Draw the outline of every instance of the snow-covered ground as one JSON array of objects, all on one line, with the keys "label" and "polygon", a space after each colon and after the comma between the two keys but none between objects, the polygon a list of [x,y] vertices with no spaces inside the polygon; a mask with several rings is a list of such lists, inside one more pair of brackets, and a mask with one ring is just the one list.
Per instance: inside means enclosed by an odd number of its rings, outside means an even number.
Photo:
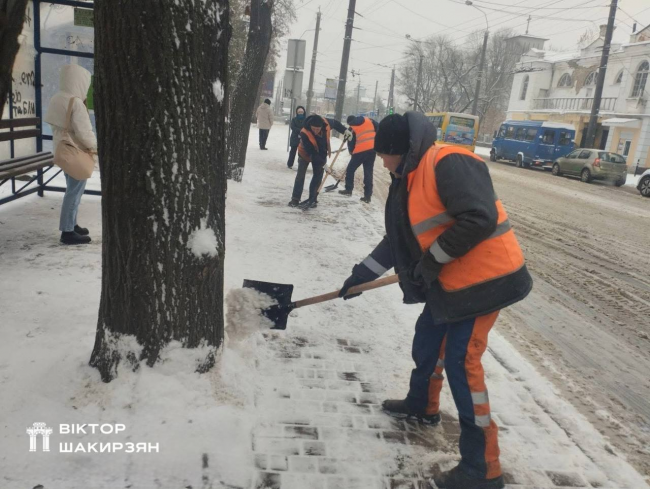
[{"label": "snow-covered ground", "polygon": [[[406,392],[411,371],[410,342],[419,307],[403,305],[396,285],[373,291],[351,301],[335,301],[297,310],[290,316],[287,331],[230,338],[215,369],[202,377],[194,373],[195,353],[170,346],[154,369],[143,366],[136,374],[125,370],[108,386],[87,364],[94,341],[101,277],[100,199],[84,196],[78,222],[90,228],[94,241],[89,247],[70,248],[58,245],[57,223],[62,194],[49,193],[43,198],[32,196],[0,207],[0,418],[0,489],[20,489],[42,485],[44,489],[139,488],[324,488],[381,487],[426,479],[435,465],[445,468],[454,465],[457,455],[454,405],[447,387],[443,392],[444,423],[434,429],[396,423],[381,413],[377,405],[383,398],[401,398]],[[286,169],[286,126],[275,126],[269,135],[269,151],[259,151],[253,127],[243,184],[229,183],[227,207],[226,290],[238,289],[244,278],[294,284],[294,300],[338,289],[355,263],[364,257],[383,236],[382,203],[361,204],[359,188],[351,199],[334,192],[321,195],[318,208],[307,213],[287,207],[296,171]],[[512,487],[601,487],[640,489],[649,486],[578,411],[498,333],[498,322],[484,361],[494,418],[501,427],[500,440],[503,466]],[[148,443],[159,447],[155,453],[62,453],[60,443]],[[26,429],[39,421],[54,429],[50,452],[30,452]],[[61,423],[125,425],[120,434],[60,434]],[[231,294],[230,309],[242,305]],[[336,166],[342,169],[349,158],[345,155]],[[378,159],[375,171],[384,171]]]}]

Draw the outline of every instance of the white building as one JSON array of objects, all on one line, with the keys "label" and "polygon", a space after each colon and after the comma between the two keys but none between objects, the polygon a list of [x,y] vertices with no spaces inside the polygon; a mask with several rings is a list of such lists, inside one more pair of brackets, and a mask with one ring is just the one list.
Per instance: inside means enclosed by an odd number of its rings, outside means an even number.
[{"label": "white building", "polygon": [[[601,26],[601,36],[585,48],[573,52],[557,53],[533,48],[523,55],[517,66],[510,98],[507,117],[514,120],[545,120],[570,123],[576,127],[576,144],[583,146],[590,115],[604,39],[605,26]],[[631,35],[629,42],[624,44],[612,44],[606,75],[596,135],[596,147],[619,153],[627,157],[628,166],[650,167],[650,84],[648,80],[650,69],[650,25],[644,29]]]}]

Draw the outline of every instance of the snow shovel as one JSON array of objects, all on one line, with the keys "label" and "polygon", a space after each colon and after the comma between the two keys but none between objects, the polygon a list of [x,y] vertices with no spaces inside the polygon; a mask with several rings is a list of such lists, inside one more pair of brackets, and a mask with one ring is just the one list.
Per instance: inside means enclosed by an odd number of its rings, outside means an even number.
[{"label": "snow shovel", "polygon": [[326,171],[322,181],[318,189],[317,193],[318,195],[321,191],[323,187],[326,180],[331,173],[334,165],[336,161],[346,142],[345,139],[342,142],[340,147],[336,153],[329,167]]},{"label": "snow shovel", "polygon": [[335,184],[331,185],[328,186],[324,188],[325,192],[330,192],[335,190],[338,186],[345,178],[347,170],[347,166],[346,169],[342,174],[337,180]]},{"label": "snow shovel", "polygon": [[[267,295],[276,300],[277,304],[270,307],[262,311],[262,315],[272,321],[274,325],[271,329],[285,330],[289,313],[295,309],[332,300],[338,298],[339,290],[325,294],[304,299],[292,302],[291,297],[293,290],[293,285],[289,284],[281,284],[249,280],[244,280],[243,287],[250,288]],[[350,295],[375,289],[399,282],[399,278],[397,274],[356,286],[351,287],[346,295]]]}]

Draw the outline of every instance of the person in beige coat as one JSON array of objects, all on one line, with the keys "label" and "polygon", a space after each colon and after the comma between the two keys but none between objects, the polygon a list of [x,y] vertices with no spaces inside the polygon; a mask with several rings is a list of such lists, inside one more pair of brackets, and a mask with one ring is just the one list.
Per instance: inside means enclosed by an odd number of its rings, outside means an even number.
[{"label": "person in beige coat", "polygon": [[[97,148],[97,140],[93,130],[89,114],[85,104],[91,81],[91,72],[78,65],[64,65],[60,73],[60,90],[51,98],[44,121],[52,126],[54,152],[65,132],[66,118],[70,100],[73,99],[69,132],[72,139],[79,148],[96,154]],[[66,190],[61,210],[60,222],[61,240],[62,244],[85,244],[91,241],[88,229],[81,227],[77,224],[77,214],[81,198],[84,192],[86,181],[79,181],[66,174]]]},{"label": "person in beige coat", "polygon": [[273,124],[273,114],[270,106],[272,102],[268,99],[265,99],[264,103],[259,106],[257,110],[257,123],[259,130],[259,141],[260,149],[266,150],[266,144],[270,130]]}]

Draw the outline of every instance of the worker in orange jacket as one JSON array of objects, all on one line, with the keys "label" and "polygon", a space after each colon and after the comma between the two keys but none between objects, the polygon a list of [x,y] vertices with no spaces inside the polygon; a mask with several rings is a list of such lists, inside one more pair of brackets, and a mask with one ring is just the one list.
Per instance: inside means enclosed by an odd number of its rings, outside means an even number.
[{"label": "worker in orange jacket", "polygon": [[376,121],[364,116],[355,116],[351,115],[346,119],[350,129],[351,136],[348,143],[348,148],[352,156],[346,171],[345,185],[345,189],[339,191],[341,195],[351,196],[354,188],[354,177],[357,169],[363,165],[364,177],[364,195],[360,200],[366,203],[370,203],[373,191],[373,172],[376,155],[374,148],[375,136],[378,125]]},{"label": "worker in orange jacket", "polygon": [[384,400],[383,409],[395,417],[414,417],[427,424],[440,423],[440,393],[446,372],[458,413],[461,431],[459,447],[461,458],[458,467],[434,477],[435,484],[442,489],[499,489],[505,487],[499,461],[498,428],[491,416],[490,405],[481,358],[487,347],[488,335],[501,309],[525,298],[532,287],[532,279],[526,268],[524,257],[502,203],[495,194],[487,166],[483,160],[468,150],[443,144],[435,144],[436,130],[430,121],[420,113],[408,112],[404,115],[391,115],[380,122],[375,141],[375,150],[393,176],[385,211],[386,236],[367,258],[353,268],[352,274],[344,283],[340,295],[344,297],[349,287],[374,280],[392,268],[399,274],[405,304],[424,303],[424,309],[416,324],[412,353],[415,365],[411,375],[409,392],[404,400]]}]

